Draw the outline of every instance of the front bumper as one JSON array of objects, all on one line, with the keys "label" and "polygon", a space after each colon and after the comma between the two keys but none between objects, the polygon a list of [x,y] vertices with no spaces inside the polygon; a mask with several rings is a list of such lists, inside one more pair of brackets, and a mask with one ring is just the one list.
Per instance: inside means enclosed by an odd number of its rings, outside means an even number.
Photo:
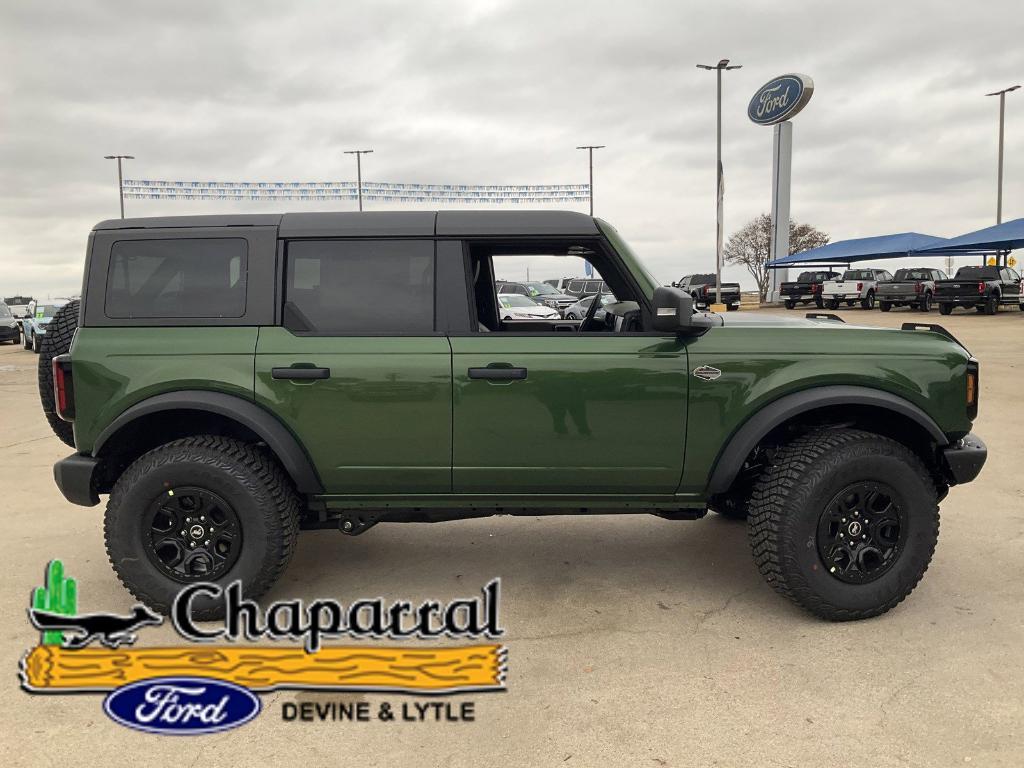
[{"label": "front bumper", "polygon": [[10,328],[5,326],[0,328],[0,340],[4,341],[8,341],[12,339],[16,340],[20,340],[20,328],[17,326]]},{"label": "front bumper", "polygon": [[59,490],[69,502],[83,506],[96,506],[99,502],[99,497],[96,490],[95,473],[100,461],[95,458],[76,453],[69,456],[55,463],[53,468],[54,478]]},{"label": "front bumper", "polygon": [[979,474],[987,458],[987,448],[984,442],[972,432],[942,451],[942,460],[947,478],[951,485],[963,484],[973,481]]}]

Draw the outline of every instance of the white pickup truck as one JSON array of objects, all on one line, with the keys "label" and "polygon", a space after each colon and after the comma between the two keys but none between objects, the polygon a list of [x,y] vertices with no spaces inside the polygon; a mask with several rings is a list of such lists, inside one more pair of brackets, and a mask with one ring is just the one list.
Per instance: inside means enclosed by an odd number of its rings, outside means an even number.
[{"label": "white pickup truck", "polygon": [[892,276],[887,270],[868,268],[866,269],[849,269],[844,272],[841,278],[824,282],[822,289],[823,304],[831,309],[837,309],[844,300],[847,305],[852,307],[858,300],[864,309],[874,309],[878,282],[894,280]]}]

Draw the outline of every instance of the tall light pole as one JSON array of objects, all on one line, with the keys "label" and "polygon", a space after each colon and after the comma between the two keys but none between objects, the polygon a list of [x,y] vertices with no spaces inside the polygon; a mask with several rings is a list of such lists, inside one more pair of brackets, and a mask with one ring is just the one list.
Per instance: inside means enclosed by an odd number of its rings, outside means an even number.
[{"label": "tall light pole", "polygon": [[723,228],[724,186],[722,161],[721,157],[722,93],[722,70],[740,69],[743,65],[729,65],[729,59],[722,59],[715,65],[696,64],[698,68],[717,71],[717,128],[716,151],[717,165],[716,195],[717,205],[716,252],[716,304],[721,304],[721,268],[723,252]]},{"label": "tall light pole", "polygon": [[363,211],[362,196],[361,169],[361,156],[364,154],[368,154],[373,152],[372,148],[365,150],[358,150],[344,151],[345,154],[353,154],[356,156],[357,164],[357,178],[358,200],[358,207],[359,211]]},{"label": "tall light pole", "polygon": [[121,219],[124,219],[124,200],[123,185],[122,162],[124,160],[128,160],[135,159],[135,157],[130,155],[108,155],[103,158],[117,161],[120,208],[120,215]]},{"label": "tall light pole", "polygon": [[589,186],[588,195],[590,207],[590,215],[592,218],[594,214],[593,187],[593,150],[606,147],[604,145],[586,145],[575,147],[579,150],[587,150],[589,158]]},{"label": "tall light pole", "polygon": [[1021,85],[1015,85],[999,91],[986,94],[986,96],[999,96],[999,128],[998,151],[997,192],[997,210],[996,221],[997,225],[1001,223],[1002,211],[1003,164],[1004,144],[1005,95],[1009,92],[1019,89]]}]

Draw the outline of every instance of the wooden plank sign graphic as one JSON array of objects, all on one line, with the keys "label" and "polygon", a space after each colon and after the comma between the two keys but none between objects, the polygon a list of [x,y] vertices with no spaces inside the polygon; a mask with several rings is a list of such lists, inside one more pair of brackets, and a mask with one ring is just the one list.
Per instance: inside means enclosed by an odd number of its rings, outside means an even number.
[{"label": "wooden plank sign graphic", "polygon": [[325,647],[309,655],[301,648],[271,648],[255,646],[211,646],[114,649],[88,648],[71,651],[55,645],[39,645],[28,652],[21,662],[22,680],[27,689],[42,692],[109,691],[131,682],[161,677],[200,676],[232,682],[254,690],[295,689],[407,691],[417,693],[439,693],[504,689],[506,650],[500,643],[467,646],[431,648],[361,647]]}]

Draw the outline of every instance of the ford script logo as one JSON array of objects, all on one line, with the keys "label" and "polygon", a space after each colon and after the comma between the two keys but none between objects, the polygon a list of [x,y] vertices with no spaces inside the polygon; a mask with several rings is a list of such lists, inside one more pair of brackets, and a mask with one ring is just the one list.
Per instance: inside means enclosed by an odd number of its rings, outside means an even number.
[{"label": "ford script logo", "polygon": [[752,122],[761,125],[771,125],[789,119],[803,109],[812,96],[814,88],[812,79],[808,76],[794,73],[780,76],[765,84],[755,93],[748,106],[748,116]]},{"label": "ford script logo", "polygon": [[246,688],[230,683],[206,677],[169,677],[145,680],[120,687],[106,697],[103,710],[115,721],[128,727],[152,733],[175,735],[189,735],[219,732],[239,726],[253,719],[261,711],[261,703],[258,697]]}]

